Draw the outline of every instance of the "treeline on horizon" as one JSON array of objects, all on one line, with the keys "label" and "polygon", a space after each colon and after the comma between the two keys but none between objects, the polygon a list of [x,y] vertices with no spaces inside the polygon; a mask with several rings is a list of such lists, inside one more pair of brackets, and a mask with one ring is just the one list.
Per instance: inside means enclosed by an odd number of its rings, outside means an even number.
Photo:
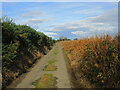
[{"label": "treeline on horizon", "polygon": [[11,18],[5,17],[4,17],[0,19],[0,20],[2,24],[2,84],[3,88],[10,84],[14,79],[23,73],[27,71],[28,68],[32,66],[35,61],[42,56],[47,53],[48,50],[50,50],[55,42],[52,38],[47,36],[44,34],[40,32],[38,32],[32,28],[26,25],[16,25]]}]

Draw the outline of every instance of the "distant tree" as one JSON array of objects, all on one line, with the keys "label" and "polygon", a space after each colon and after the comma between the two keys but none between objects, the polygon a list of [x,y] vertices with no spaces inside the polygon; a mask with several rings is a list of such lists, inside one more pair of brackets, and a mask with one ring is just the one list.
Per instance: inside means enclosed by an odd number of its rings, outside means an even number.
[{"label": "distant tree", "polygon": [[78,38],[73,39],[76,40],[78,40]]},{"label": "distant tree", "polygon": [[58,40],[59,41],[60,41],[71,40],[66,38],[67,37],[61,36],[60,36]]}]

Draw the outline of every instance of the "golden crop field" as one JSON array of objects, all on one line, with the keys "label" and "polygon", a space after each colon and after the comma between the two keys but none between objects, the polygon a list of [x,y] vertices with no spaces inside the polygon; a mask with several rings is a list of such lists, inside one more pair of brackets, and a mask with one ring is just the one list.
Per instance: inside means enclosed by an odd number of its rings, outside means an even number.
[{"label": "golden crop field", "polygon": [[120,87],[120,60],[118,58],[119,53],[118,50],[119,48],[118,41],[119,43],[118,38],[120,36],[112,37],[109,35],[105,35],[103,36],[99,36],[101,37],[95,36],[97,37],[86,38],[78,40],[66,41],[62,42],[63,48],[65,50],[68,57],[70,61],[71,68],[72,68],[75,75],[79,83],[78,82],[79,86],[82,82],[80,82],[81,76],[85,77],[85,79],[95,87]]}]

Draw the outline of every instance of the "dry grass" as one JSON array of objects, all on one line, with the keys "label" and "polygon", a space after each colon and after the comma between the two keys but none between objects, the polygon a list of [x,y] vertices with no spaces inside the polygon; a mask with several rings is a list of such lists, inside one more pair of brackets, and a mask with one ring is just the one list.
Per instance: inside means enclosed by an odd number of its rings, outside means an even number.
[{"label": "dry grass", "polygon": [[99,36],[88,38],[90,39],[86,38],[80,40],[68,41],[63,42],[63,47],[66,52],[69,59],[70,59],[71,67],[72,67],[77,79],[81,79],[78,77],[82,75],[79,74],[83,73],[83,74],[89,82],[93,84],[97,87],[120,87],[120,60],[118,59],[119,51],[118,53],[118,48],[120,48],[118,45],[118,37],[116,37],[114,38],[108,35],[107,35],[105,36],[97,37]]}]

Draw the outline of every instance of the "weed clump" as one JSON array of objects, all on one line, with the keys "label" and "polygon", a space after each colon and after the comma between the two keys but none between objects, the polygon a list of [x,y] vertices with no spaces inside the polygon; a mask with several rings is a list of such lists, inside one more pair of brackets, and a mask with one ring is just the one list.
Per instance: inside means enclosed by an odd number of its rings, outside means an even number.
[{"label": "weed clump", "polygon": [[36,88],[56,88],[56,79],[58,79],[51,74],[43,74],[45,75],[41,76],[41,78],[37,80],[34,84]]}]

